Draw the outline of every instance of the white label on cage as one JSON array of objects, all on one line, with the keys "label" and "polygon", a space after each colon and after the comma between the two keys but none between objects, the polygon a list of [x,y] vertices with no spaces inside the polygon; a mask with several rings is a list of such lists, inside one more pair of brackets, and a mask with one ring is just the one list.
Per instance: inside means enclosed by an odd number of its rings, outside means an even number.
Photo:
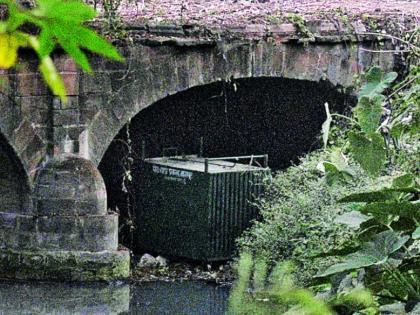
[{"label": "white label on cage", "polygon": [[165,167],[154,165],[153,166],[153,172],[155,173],[172,176],[174,177],[186,179],[191,180],[193,176],[193,173],[188,171],[175,169]]}]

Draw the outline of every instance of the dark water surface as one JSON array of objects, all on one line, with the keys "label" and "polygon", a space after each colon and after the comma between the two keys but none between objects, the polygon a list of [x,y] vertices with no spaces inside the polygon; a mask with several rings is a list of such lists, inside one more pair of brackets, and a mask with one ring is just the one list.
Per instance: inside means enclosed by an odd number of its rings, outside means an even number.
[{"label": "dark water surface", "polygon": [[126,284],[122,283],[109,285],[103,284],[92,284],[88,285],[52,283],[0,282],[0,315],[30,315],[34,314],[87,315],[148,314],[198,315],[204,314],[215,315],[224,314],[227,309],[227,300],[229,292],[229,288],[225,286],[217,286],[200,282],[179,282],[171,283],[161,282]]}]

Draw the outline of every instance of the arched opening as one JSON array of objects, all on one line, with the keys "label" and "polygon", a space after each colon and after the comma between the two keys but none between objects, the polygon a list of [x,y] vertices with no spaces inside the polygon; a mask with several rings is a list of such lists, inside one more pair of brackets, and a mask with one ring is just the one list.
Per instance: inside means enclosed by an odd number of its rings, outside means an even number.
[{"label": "arched opening", "polygon": [[200,138],[203,138],[203,154],[208,157],[259,154],[269,154],[269,167],[275,170],[285,168],[305,153],[320,146],[320,136],[321,126],[325,119],[324,103],[328,102],[332,110],[341,112],[355,103],[353,97],[340,92],[328,82],[315,82],[276,78],[259,78],[257,79],[240,79],[229,82],[220,82],[193,88],[161,100],[137,114],[118,134],[103,157],[99,167],[106,183],[109,207],[120,210],[123,226],[121,238],[128,246],[126,234],[131,221],[128,209],[132,206],[130,196],[136,192],[135,187],[130,187],[130,170],[136,167],[136,161],[141,158],[144,144],[146,157],[156,157],[164,155],[165,148],[176,147],[179,154],[197,154],[200,150]]},{"label": "arched opening", "polygon": [[5,138],[0,133],[0,212],[13,213],[28,213],[30,210],[30,189],[28,183],[26,174],[13,149],[7,142]]}]

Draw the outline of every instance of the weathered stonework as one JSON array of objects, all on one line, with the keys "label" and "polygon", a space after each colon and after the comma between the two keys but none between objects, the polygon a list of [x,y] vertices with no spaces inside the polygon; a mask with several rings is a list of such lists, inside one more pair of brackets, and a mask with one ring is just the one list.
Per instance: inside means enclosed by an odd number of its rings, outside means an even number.
[{"label": "weathered stonework", "polygon": [[107,213],[105,185],[99,172],[93,164],[89,161],[71,154],[63,154],[48,161],[38,172],[33,198],[35,207],[26,210],[24,214],[11,212],[0,212],[0,278],[39,279],[78,281],[109,280],[128,277],[130,257],[127,250],[118,250],[118,216],[114,213]]},{"label": "weathered stonework", "polygon": [[110,251],[98,252],[70,251],[27,251],[21,250],[17,251],[9,250],[0,250],[0,278],[42,280],[69,281],[110,281],[129,277],[129,256],[127,251],[109,252]]},{"label": "weathered stonework", "polygon": [[194,87],[228,79],[274,77],[319,82],[325,80],[341,89],[352,89],[354,75],[374,65],[379,65],[386,70],[394,68],[395,61],[392,53],[374,53],[377,43],[369,36],[358,36],[321,24],[310,30],[315,33],[314,42],[304,43],[293,25],[284,25],[272,28],[269,33],[256,29],[234,29],[219,36],[206,36],[204,31],[180,27],[148,28],[137,25],[128,30],[133,42],[121,44],[120,49],[126,60],[124,64],[115,63],[96,56],[90,59],[94,72],[92,76],[79,70],[71,59],[58,53],[54,58],[66,85],[69,101],[65,105],[45,87],[37,70],[36,57],[30,53],[24,53],[19,61],[21,67],[8,71],[0,71],[0,137],[0,165],[0,241],[0,277],[43,279],[92,280],[105,280],[128,276],[129,255],[127,251],[117,251],[117,215],[107,213],[105,186],[97,167],[114,137],[126,123],[142,110],[165,97]]}]

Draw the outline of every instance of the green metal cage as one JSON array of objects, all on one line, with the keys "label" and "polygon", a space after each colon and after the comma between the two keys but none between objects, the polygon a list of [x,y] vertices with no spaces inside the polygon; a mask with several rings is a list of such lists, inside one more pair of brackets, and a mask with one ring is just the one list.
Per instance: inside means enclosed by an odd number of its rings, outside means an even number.
[{"label": "green metal cage", "polygon": [[[225,260],[231,257],[235,250],[235,239],[249,226],[251,221],[257,217],[257,210],[252,201],[263,193],[262,181],[269,172],[267,165],[268,157],[264,156],[254,156],[219,158],[201,158],[196,156],[178,157],[165,157],[145,159],[141,161],[137,176],[138,193],[136,197],[135,211],[136,217],[136,237],[137,247],[146,250],[169,256],[184,257],[189,259],[209,261]],[[260,166],[238,163],[238,161],[245,159],[253,161],[263,158],[265,162]]]}]

